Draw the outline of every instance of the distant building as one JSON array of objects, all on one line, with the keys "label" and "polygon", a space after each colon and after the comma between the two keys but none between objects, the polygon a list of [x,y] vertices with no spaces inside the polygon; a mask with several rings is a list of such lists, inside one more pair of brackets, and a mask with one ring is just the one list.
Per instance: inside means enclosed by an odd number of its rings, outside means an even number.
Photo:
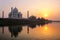
[{"label": "distant building", "polygon": [[15,6],[14,10],[12,6],[11,11],[9,14],[9,18],[16,19],[22,19],[22,15],[20,11],[19,13],[18,10]]}]

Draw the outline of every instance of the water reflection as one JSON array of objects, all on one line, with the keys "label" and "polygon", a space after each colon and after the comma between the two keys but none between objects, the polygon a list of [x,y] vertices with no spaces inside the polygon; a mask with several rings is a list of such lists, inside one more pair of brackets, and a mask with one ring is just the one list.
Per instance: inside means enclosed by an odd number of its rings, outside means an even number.
[{"label": "water reflection", "polygon": [[[21,39],[25,40],[26,39],[26,40],[30,40],[31,39],[34,40],[34,39],[39,39],[40,40],[43,39],[43,40],[50,40],[51,39],[51,40],[53,39],[53,40],[58,39],[60,40],[60,32],[59,31],[60,31],[60,23],[50,23],[50,24],[44,24],[44,25],[39,24],[39,25],[36,25],[36,24],[28,24],[28,25],[14,25],[14,26],[7,26],[7,27],[5,26],[0,27],[0,38],[4,39],[5,36],[8,37],[5,39],[10,38],[11,39],[11,38],[14,38],[14,39],[17,38],[16,40],[18,40],[18,39],[21,40]],[[3,32],[1,33],[1,32]],[[10,38],[10,37],[12,37]],[[2,30],[2,31],[1,31]],[[3,34],[4,34],[4,35]]]},{"label": "water reflection", "polygon": [[11,32],[11,37],[14,37],[12,36],[17,37],[18,35],[18,33],[22,31],[22,26],[20,25],[18,26],[10,26],[8,27],[10,34]]},{"label": "water reflection", "polygon": [[36,28],[36,24],[28,24],[27,27],[27,32],[29,35],[29,28],[33,28],[31,29]]},{"label": "water reflection", "polygon": [[44,26],[45,24],[46,23],[41,23],[40,25],[39,23],[36,25],[40,26]]},{"label": "water reflection", "polygon": [[4,26],[2,26],[2,32],[4,35]]},{"label": "water reflection", "polygon": [[[22,31],[23,25],[17,25],[13,26],[8,26],[8,31],[12,34],[9,36],[14,37],[18,37],[18,34]],[[36,24],[34,23],[30,24],[28,24],[27,27],[27,34],[29,34],[29,28],[33,28],[32,29],[36,28]],[[6,26],[2,26],[2,32],[4,35],[4,27]],[[40,26],[44,25],[46,24],[41,24],[43,25],[39,24],[39,26],[42,25]]]},{"label": "water reflection", "polygon": [[33,28],[31,29],[36,28],[36,24],[28,24],[28,27]]},{"label": "water reflection", "polygon": [[[16,25],[14,26],[8,26],[8,29],[11,34],[11,37],[17,37],[18,35],[22,30],[23,25]],[[33,28],[32,29],[36,28],[36,25],[41,26],[42,26],[46,24],[39,24],[31,23],[33,24],[28,24],[27,27],[27,34],[29,34],[29,28]],[[4,35],[4,25],[2,28],[2,32]]]},{"label": "water reflection", "polygon": [[44,30],[48,30],[48,26],[44,26]]},{"label": "water reflection", "polygon": [[29,28],[33,28],[32,29],[36,28],[36,26],[39,25],[37,26],[41,26],[46,25],[44,23],[40,24],[39,23],[36,25],[35,23],[30,23],[32,24],[28,24],[27,27],[27,32],[29,35]]}]

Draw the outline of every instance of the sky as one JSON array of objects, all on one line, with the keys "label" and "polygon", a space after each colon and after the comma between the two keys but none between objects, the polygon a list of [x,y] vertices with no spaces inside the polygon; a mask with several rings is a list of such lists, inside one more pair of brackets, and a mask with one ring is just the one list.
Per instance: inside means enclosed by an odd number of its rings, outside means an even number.
[{"label": "sky", "polygon": [[29,10],[29,14],[30,16],[33,15],[37,17],[37,18],[40,17],[44,17],[45,19],[54,20],[60,20],[60,0],[0,0],[0,17],[2,17],[2,11],[4,11],[4,17],[7,18],[10,11],[11,11],[11,7],[15,8],[16,6],[20,13],[21,12],[23,15],[23,17],[27,18],[27,10]]}]

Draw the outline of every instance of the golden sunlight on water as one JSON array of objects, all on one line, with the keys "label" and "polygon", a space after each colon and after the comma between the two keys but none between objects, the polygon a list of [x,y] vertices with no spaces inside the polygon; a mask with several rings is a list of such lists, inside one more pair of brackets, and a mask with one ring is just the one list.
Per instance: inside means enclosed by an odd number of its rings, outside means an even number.
[{"label": "golden sunlight on water", "polygon": [[[26,39],[26,40],[30,40],[31,39],[31,40],[40,40],[43,39],[43,40],[58,40],[59,39],[60,40],[60,23],[51,23],[51,24],[47,24],[42,26],[40,25],[39,27],[37,24],[36,27],[32,28],[27,26],[22,26],[22,28],[20,26],[16,26],[14,27],[14,26],[9,28],[8,27],[4,27],[4,33],[2,33],[3,32],[3,30],[2,30],[3,28],[2,27],[0,27],[0,38],[2,38],[2,39],[7,39],[8,40],[8,39],[14,39],[14,40],[18,40],[18,39],[21,40],[22,39],[22,40],[25,40]],[[21,28],[20,30],[20,33],[17,28]],[[17,37],[14,38],[14,35],[17,35]],[[10,36],[13,35],[13,37]],[[16,34],[14,34],[15,32]],[[14,31],[12,32],[12,31]],[[11,29],[10,28],[11,28]],[[13,33],[13,34],[12,33]]]},{"label": "golden sunlight on water", "polygon": [[47,24],[49,25],[39,26],[35,27],[37,28],[31,29],[30,30],[29,36],[30,35],[32,37],[38,38],[41,39],[59,39],[60,37],[60,31],[59,33],[60,27],[56,27],[58,26],[51,24]]}]

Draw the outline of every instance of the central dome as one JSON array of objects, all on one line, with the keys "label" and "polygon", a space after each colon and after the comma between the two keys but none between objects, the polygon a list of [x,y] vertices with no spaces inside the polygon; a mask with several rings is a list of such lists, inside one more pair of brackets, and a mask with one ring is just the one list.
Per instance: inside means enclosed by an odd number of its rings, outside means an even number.
[{"label": "central dome", "polygon": [[16,7],[13,9],[13,13],[18,13],[18,9]]}]

